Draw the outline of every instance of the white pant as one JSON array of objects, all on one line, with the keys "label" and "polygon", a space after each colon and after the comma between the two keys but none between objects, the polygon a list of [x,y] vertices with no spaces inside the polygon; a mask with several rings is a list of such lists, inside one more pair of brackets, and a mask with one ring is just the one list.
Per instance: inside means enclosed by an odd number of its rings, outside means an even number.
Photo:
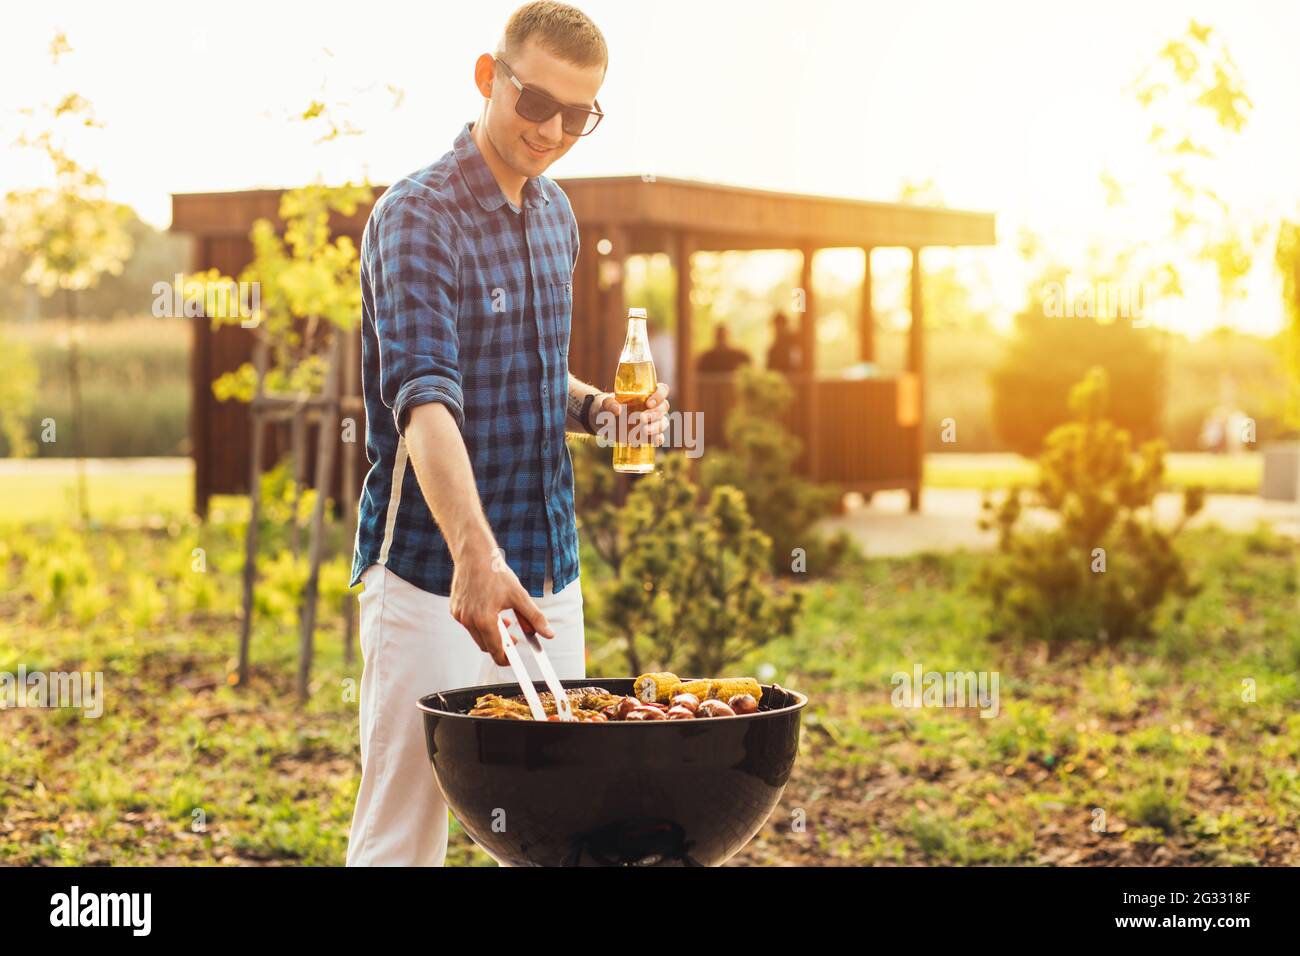
[{"label": "white pant", "polygon": [[[475,644],[468,631],[450,616],[450,598],[425,592],[376,563],[362,575],[359,634],[364,661],[359,703],[362,774],[347,851],[347,866],[442,866],[448,841],[448,809],[436,785],[426,750],[422,718],[416,701],[430,693],[463,687],[514,681],[513,671],[498,666]],[[579,580],[575,579],[556,595],[546,580],[546,595],[535,599],[554,631],[555,638],[541,640],[560,679],[578,679],[586,676],[583,606]],[[531,654],[520,654],[534,679],[542,680]]]}]

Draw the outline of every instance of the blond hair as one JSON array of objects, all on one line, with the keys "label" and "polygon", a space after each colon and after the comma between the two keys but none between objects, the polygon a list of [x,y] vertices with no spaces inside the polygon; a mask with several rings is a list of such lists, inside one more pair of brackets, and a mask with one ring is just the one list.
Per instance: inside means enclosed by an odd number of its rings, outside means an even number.
[{"label": "blond hair", "polygon": [[584,13],[575,7],[552,0],[535,0],[517,9],[508,19],[496,56],[508,58],[516,56],[530,37],[545,50],[578,66],[597,66],[608,68],[608,50],[602,33],[593,21]]}]

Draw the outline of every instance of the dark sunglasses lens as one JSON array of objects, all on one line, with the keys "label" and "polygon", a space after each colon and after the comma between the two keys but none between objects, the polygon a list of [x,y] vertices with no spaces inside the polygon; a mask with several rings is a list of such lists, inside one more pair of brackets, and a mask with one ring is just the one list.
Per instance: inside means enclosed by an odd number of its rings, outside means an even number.
[{"label": "dark sunglasses lens", "polygon": [[600,116],[578,108],[561,107],[549,98],[525,87],[520,93],[516,101],[516,112],[527,121],[540,123],[548,120],[560,111],[562,128],[566,134],[574,136],[584,135],[594,129],[600,119]]},{"label": "dark sunglasses lens", "polygon": [[549,119],[557,112],[557,108],[551,101],[529,89],[525,88],[519,95],[516,104],[516,111],[522,117],[532,122],[544,122]]},{"label": "dark sunglasses lens", "polygon": [[562,125],[565,133],[575,136],[582,136],[594,129],[599,119],[598,115],[579,109],[564,109],[562,116]]}]

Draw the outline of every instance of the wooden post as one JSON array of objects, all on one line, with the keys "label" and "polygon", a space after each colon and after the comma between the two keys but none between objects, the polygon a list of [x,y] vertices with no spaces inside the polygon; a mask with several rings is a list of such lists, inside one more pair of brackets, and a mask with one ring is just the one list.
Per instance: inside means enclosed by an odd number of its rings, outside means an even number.
[{"label": "wooden post", "polygon": [[[672,390],[669,401],[671,406],[687,413],[698,410],[693,350],[693,317],[691,267],[691,256],[694,250],[693,236],[684,231],[679,231],[673,236],[670,254],[676,274],[675,308],[676,318],[675,345],[676,349],[675,366],[676,382],[669,383]],[[715,423],[705,422],[705,429],[716,427]]]},{"label": "wooden post", "polygon": [[869,247],[863,247],[864,255],[864,275],[861,290],[861,297],[859,321],[860,359],[864,362],[875,362],[874,337],[874,320],[872,272],[871,256],[873,249]]},{"label": "wooden post", "polygon": [[297,682],[299,702],[307,701],[314,646],[314,634],[319,588],[319,574],[324,544],[324,515],[339,437],[337,431],[339,419],[339,388],[342,359],[342,334],[336,330],[333,339],[324,392],[325,400],[319,409],[315,483],[316,493],[311,521],[309,544],[309,571],[303,594],[300,621],[300,655]]},{"label": "wooden post", "polygon": [[802,459],[804,473],[810,480],[818,480],[818,445],[816,436],[817,412],[816,365],[816,309],[813,291],[813,261],[816,249],[810,246],[802,249],[800,288],[803,293],[804,310],[800,316],[799,334],[800,348],[800,377],[804,384],[803,405],[803,435],[804,447]]},{"label": "wooden post", "polygon": [[912,256],[910,286],[910,322],[907,361],[907,371],[915,377],[916,413],[917,420],[915,446],[915,482],[909,489],[909,511],[916,512],[920,510],[925,448],[925,437],[924,338],[925,334],[922,295],[921,249],[914,246],[911,250]]},{"label": "wooden post", "polygon": [[291,439],[292,473],[294,488],[291,522],[291,548],[293,559],[298,560],[301,548],[301,529],[298,517],[303,487],[305,483],[305,473],[307,452],[306,445],[306,416],[299,410],[290,420]]},{"label": "wooden post", "polygon": [[[604,254],[598,253],[596,263],[597,293],[597,314],[594,326],[596,332],[597,358],[600,374],[593,384],[603,389],[606,381],[613,388],[613,380],[627,328],[627,305],[625,295],[625,266],[629,245],[627,232],[622,227],[605,225],[597,228],[597,235],[610,243],[610,250]],[[614,498],[620,506],[624,503],[635,476],[620,473],[615,475]]]},{"label": "wooden post", "polygon": [[[202,519],[206,519],[211,495],[211,427],[213,402],[211,366],[212,338],[211,320],[205,316],[198,316],[191,323],[191,354],[190,358],[191,402],[189,417],[189,432],[191,440],[191,455],[194,465],[194,506],[196,514]],[[189,270],[193,274],[207,268],[211,260],[211,240],[197,237],[190,247]]]},{"label": "wooden post", "polygon": [[261,505],[261,491],[260,484],[262,465],[263,439],[262,419],[257,403],[262,397],[267,364],[267,345],[259,335],[254,344],[254,361],[256,380],[254,403],[250,409],[251,437],[250,483],[249,488],[250,511],[245,543],[245,561],[243,575],[243,613],[241,623],[238,670],[238,686],[246,686],[249,679],[249,663],[259,529]]},{"label": "wooden post", "polygon": [[626,329],[625,268],[628,246],[628,238],[625,230],[615,226],[599,226],[592,230],[594,234],[610,243],[610,251],[604,255],[597,252],[595,265],[596,293],[596,316],[589,329],[594,333],[595,357],[598,373],[594,383],[600,387],[613,386],[613,376]]},{"label": "wooden post", "polygon": [[75,456],[77,509],[81,527],[87,526],[90,520],[86,471],[86,432],[81,383],[81,368],[77,319],[76,292],[67,287],[64,291],[66,318],[68,326],[67,368],[70,392],[73,441],[72,445]]},{"label": "wooden post", "polygon": [[605,367],[611,359],[597,355],[599,346],[596,338],[599,321],[598,259],[597,244],[599,236],[598,226],[584,223],[582,229],[583,238],[577,264],[573,274],[573,305],[569,363],[570,370],[578,377],[602,389],[606,388],[605,377],[613,373]]}]

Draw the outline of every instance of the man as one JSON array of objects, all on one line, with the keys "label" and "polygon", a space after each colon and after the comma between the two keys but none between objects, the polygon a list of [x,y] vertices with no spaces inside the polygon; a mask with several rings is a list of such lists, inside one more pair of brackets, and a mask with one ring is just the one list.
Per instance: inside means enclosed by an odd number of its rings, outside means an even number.
[{"label": "man", "polygon": [[773,340],[767,355],[767,369],[788,374],[797,373],[800,369],[800,347],[798,337],[790,327],[788,318],[783,312],[777,311],[773,318]]},{"label": "man", "polygon": [[696,365],[697,371],[701,373],[730,373],[750,363],[750,357],[745,351],[732,347],[729,343],[728,331],[725,324],[719,323],[715,328],[715,341],[713,347],[699,356]]},{"label": "man", "polygon": [[[495,57],[484,53],[475,63],[474,82],[485,102],[478,120],[464,127],[449,153],[390,187],[373,209],[362,242],[363,377],[370,469],[361,498],[352,583],[362,580],[360,639],[365,660],[359,704],[362,775],[348,848],[348,865],[442,865],[447,845],[447,811],[430,772],[416,700],[432,691],[511,680],[498,628],[499,617],[546,638],[547,651],[561,679],[585,677],[583,613],[567,431],[596,432],[598,415],[627,414],[613,396],[575,379],[567,371],[574,266],[580,242],[567,196],[543,172],[600,122],[597,95],[608,65],[606,44],[596,25],[575,8],[546,0],[521,7],[509,20]],[[647,439],[662,445],[668,389],[661,385],[640,417]]]}]

